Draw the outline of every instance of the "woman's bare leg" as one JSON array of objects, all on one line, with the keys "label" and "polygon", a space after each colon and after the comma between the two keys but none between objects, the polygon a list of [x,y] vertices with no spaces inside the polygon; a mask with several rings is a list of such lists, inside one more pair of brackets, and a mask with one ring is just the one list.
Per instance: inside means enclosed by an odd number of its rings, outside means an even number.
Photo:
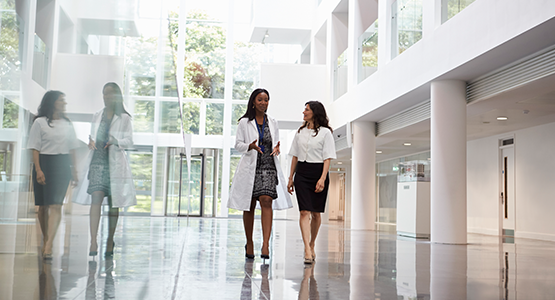
[{"label": "woman's bare leg", "polygon": [[304,210],[300,211],[300,218],[299,222],[304,245],[304,249],[305,253],[304,255],[305,259],[312,259],[312,252],[310,246],[311,227],[310,222],[311,213],[312,212]]},{"label": "woman's bare leg", "polygon": [[255,213],[256,199],[253,198],[251,201],[250,211],[243,211],[243,223],[245,232],[247,249],[246,250],[247,254],[254,254],[253,236],[253,232]]},{"label": "woman's bare leg", "polygon": [[61,205],[48,205],[48,221],[47,228],[48,226],[47,234],[48,238],[44,246],[44,254],[52,254],[52,247],[55,236],[61,220]]},{"label": "woman's bare leg", "polygon": [[104,198],[104,192],[100,191],[92,192],[92,201],[90,211],[90,228],[91,240],[90,251],[98,251],[97,237],[100,220],[101,212],[101,205]]},{"label": "woman's bare leg", "polygon": [[44,249],[47,241],[48,239],[48,206],[44,205],[40,206],[39,207],[38,216],[39,223],[43,238],[43,243],[42,247],[41,252],[44,253]]},{"label": "woman's bare leg", "polygon": [[110,208],[109,213],[109,220],[108,218],[109,224],[108,237],[106,247],[106,252],[113,252],[114,244],[114,236],[117,225],[117,223],[119,216],[119,208]]},{"label": "woman's bare leg", "polygon": [[310,224],[311,230],[311,237],[310,242],[309,244],[312,252],[313,258],[315,258],[315,254],[314,250],[316,237],[317,237],[321,223],[321,213],[317,212],[312,212],[312,216]]},{"label": "woman's bare leg", "polygon": [[272,230],[273,214],[272,205],[273,199],[269,196],[260,196],[259,199],[261,207],[261,218],[263,238],[262,253],[264,255],[269,255],[269,242]]}]

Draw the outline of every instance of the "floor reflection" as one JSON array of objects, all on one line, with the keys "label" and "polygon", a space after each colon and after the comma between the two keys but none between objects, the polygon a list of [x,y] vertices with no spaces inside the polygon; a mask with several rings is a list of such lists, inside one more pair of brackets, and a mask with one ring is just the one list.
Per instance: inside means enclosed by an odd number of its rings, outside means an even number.
[{"label": "floor reflection", "polygon": [[303,277],[300,288],[298,299],[301,300],[320,300],[320,296],[318,290],[318,285],[316,280],[314,277],[314,265],[306,265],[304,268]]},{"label": "floor reflection", "polygon": [[[88,257],[89,235],[88,216],[64,215],[54,247],[54,255],[52,261],[44,261],[40,255],[40,233],[35,222],[0,223],[0,300],[23,299],[119,299],[234,299],[320,299],[519,299],[551,299],[555,292],[555,256],[555,243],[515,238],[509,242],[499,237],[469,234],[469,245],[446,245],[405,238],[386,232],[349,230],[339,223],[322,225],[316,247],[316,264],[308,266],[303,265],[303,246],[297,221],[275,220],[270,261],[263,262],[258,256],[253,260],[244,260],[244,230],[240,219],[226,219],[123,217],[116,231],[115,241],[118,245],[112,260],[101,255]],[[256,226],[254,240],[260,240],[261,230]]]}]

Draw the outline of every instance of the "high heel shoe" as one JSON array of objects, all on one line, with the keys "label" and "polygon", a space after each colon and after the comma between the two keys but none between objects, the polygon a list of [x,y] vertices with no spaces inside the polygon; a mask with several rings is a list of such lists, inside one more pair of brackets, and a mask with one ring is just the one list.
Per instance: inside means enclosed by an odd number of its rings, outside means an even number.
[{"label": "high heel shoe", "polygon": [[312,258],[306,258],[305,256],[304,260],[304,264],[310,265],[314,263],[314,259]]},{"label": "high heel shoe", "polygon": [[[270,259],[270,258],[269,254],[264,254],[262,253],[261,256],[262,259]],[[261,250],[261,252],[264,252],[262,250]]]},{"label": "high heel shoe", "polygon": [[89,254],[89,256],[96,256],[98,253],[98,251],[90,251]]},{"label": "high heel shoe", "polygon": [[245,257],[248,259],[254,259],[255,257],[255,255],[253,254],[248,254],[247,251],[247,245],[245,245]]},{"label": "high heel shoe", "polygon": [[113,242],[113,244],[112,251],[106,251],[104,256],[107,257],[112,257],[114,253],[115,246],[115,242]]}]

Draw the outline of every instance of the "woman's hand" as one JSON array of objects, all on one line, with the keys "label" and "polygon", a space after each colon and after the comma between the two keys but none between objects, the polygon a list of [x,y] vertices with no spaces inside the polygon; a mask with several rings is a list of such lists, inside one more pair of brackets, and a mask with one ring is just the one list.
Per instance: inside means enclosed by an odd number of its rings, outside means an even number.
[{"label": "woman's hand", "polygon": [[88,148],[91,150],[95,150],[97,149],[95,143],[91,138],[89,135],[89,141]]},{"label": "woman's hand", "polygon": [[280,154],[280,144],[279,140],[277,144],[274,148],[271,154],[272,156],[276,156]]},{"label": "woman's hand", "polygon": [[294,192],[294,186],[293,179],[291,178],[289,178],[289,181],[287,187],[288,192],[291,194]]},{"label": "woman's hand", "polygon": [[45,176],[43,172],[41,171],[43,170],[36,170],[36,178],[38,183],[42,185],[45,185]]},{"label": "woman's hand", "polygon": [[323,178],[319,179],[316,185],[316,187],[315,192],[318,193],[322,192],[325,186],[325,179],[321,179]]},{"label": "woman's hand", "polygon": [[250,144],[249,145],[248,149],[249,151],[254,149],[255,150],[260,153],[263,154],[263,152],[262,152],[260,147],[258,147],[257,142],[257,140],[254,141]]}]

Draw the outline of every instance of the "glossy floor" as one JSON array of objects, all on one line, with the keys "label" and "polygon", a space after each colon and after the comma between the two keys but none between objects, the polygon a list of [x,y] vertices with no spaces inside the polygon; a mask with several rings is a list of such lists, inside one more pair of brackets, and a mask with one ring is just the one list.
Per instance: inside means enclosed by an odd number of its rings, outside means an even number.
[{"label": "glossy floor", "polygon": [[[303,248],[297,221],[275,219],[270,261],[263,262],[259,257],[252,261],[245,260],[242,220],[236,219],[121,217],[115,236],[116,248],[113,258],[102,257],[105,242],[102,238],[100,256],[89,257],[88,216],[64,216],[57,236],[53,261],[45,261],[38,255],[40,238],[35,220],[30,219],[9,223],[0,223],[0,299],[293,299],[555,299],[555,243],[531,240],[504,241],[496,237],[470,234],[468,245],[441,245],[399,237],[394,234],[381,231],[354,231],[344,228],[343,223],[333,223],[322,225],[316,248],[316,262],[314,266],[303,266]],[[255,234],[257,243],[255,249],[260,249],[260,228],[257,220]],[[106,236],[107,220],[102,218],[102,237]]]}]

